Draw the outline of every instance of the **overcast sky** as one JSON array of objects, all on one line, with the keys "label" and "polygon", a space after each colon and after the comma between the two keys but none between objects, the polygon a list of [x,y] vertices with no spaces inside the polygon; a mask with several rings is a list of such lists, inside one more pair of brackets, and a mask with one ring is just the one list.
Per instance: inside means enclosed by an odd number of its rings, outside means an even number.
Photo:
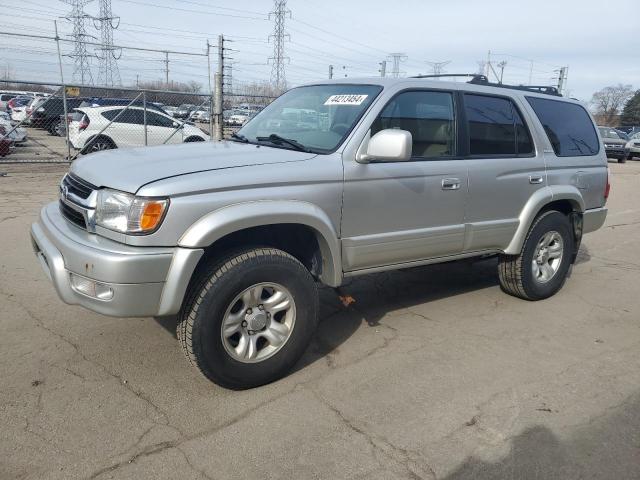
[{"label": "overcast sky", "polygon": [[[286,20],[286,30],[290,37],[284,48],[291,62],[285,66],[289,85],[327,78],[328,64],[333,64],[335,76],[376,76],[381,62],[392,52],[404,52],[407,56],[400,69],[407,75],[431,72],[427,62],[451,61],[445,68],[448,73],[476,71],[491,49],[493,66],[505,60],[504,83],[529,83],[530,75],[533,84],[554,84],[559,66],[569,66],[568,87],[570,95],[588,101],[594,91],[611,84],[628,83],[640,88],[640,35],[630,33],[637,27],[639,0],[618,0],[603,7],[603,2],[567,0],[524,2],[513,0],[482,1],[472,0],[399,0],[395,2],[368,0],[288,0],[292,16]],[[121,22],[114,34],[115,44],[198,53],[205,53],[207,38],[215,45],[219,33],[228,37],[235,83],[269,80],[271,68],[266,62],[274,46],[267,40],[273,29],[273,21],[267,18],[274,2],[267,0],[112,0],[114,14],[120,16]],[[37,41],[0,35],[0,74],[7,70],[18,79],[59,79],[55,46],[51,41]],[[49,35],[53,33],[53,19],[63,17],[69,6],[57,0],[4,0],[0,31]],[[136,80],[160,80],[164,78],[164,54],[124,50],[119,62],[123,84],[134,84]],[[206,57],[170,55],[169,78],[176,81],[196,80],[208,89]],[[87,13],[97,15],[99,0],[93,0],[84,8]],[[69,79],[73,72],[73,58],[65,57],[65,74]],[[71,24],[61,18],[59,22],[61,34],[71,33]],[[100,36],[89,20],[86,27],[90,34]],[[70,53],[72,44],[62,44],[64,53]],[[97,78],[97,61],[93,59],[93,77]]]}]

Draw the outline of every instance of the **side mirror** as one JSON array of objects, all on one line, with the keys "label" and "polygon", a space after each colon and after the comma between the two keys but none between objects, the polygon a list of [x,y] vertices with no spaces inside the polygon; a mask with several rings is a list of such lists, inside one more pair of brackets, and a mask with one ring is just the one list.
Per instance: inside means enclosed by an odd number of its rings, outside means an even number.
[{"label": "side mirror", "polygon": [[405,130],[395,129],[386,129],[378,132],[369,139],[364,152],[357,156],[357,160],[362,163],[366,163],[379,161],[384,162],[394,162],[407,161],[411,158],[412,152],[412,137],[411,133]]},{"label": "side mirror", "polygon": [[173,128],[178,128],[183,126],[184,124],[177,122],[173,122]]}]

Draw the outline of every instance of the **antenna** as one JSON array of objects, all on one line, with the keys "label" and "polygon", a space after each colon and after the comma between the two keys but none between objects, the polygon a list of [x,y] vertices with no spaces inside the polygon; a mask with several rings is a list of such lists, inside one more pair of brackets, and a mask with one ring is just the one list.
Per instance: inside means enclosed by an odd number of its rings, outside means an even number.
[{"label": "antenna", "polygon": [[87,51],[86,46],[87,38],[96,39],[86,33],[85,22],[90,16],[84,12],[84,6],[94,0],[61,0],[65,3],[73,7],[71,11],[65,18],[73,23],[73,33],[71,34],[74,44],[74,49],[72,54],[68,54],[69,57],[74,58],[74,63],[73,80],[83,85],[89,85],[93,84],[93,80],[89,60],[90,56]]}]

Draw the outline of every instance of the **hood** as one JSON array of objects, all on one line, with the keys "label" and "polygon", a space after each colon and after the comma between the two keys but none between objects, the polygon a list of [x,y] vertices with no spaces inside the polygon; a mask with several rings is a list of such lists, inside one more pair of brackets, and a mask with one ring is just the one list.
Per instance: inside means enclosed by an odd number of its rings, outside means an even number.
[{"label": "hood", "polygon": [[626,140],[614,138],[603,138],[603,142],[604,144],[615,145],[625,145],[628,141]]},{"label": "hood", "polygon": [[213,170],[301,161],[315,157],[314,154],[278,148],[233,142],[194,142],[174,145],[109,150],[80,157],[72,163],[70,170],[77,176],[98,187],[107,187],[127,192],[134,193],[142,186],[159,180],[182,175]]}]

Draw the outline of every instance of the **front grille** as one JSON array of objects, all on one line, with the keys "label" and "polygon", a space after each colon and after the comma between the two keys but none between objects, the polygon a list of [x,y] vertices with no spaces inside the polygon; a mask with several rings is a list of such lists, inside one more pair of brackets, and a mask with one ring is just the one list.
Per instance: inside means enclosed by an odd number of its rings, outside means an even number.
[{"label": "front grille", "polygon": [[96,189],[94,186],[74,175],[70,173],[63,178],[62,183],[63,187],[67,187],[69,193],[71,193],[78,197],[83,199],[87,199],[92,192],[92,191]]},{"label": "front grille", "polygon": [[61,212],[64,217],[72,223],[81,228],[85,229],[87,228],[85,220],[84,215],[69,206],[62,201],[59,201],[59,207]]}]

